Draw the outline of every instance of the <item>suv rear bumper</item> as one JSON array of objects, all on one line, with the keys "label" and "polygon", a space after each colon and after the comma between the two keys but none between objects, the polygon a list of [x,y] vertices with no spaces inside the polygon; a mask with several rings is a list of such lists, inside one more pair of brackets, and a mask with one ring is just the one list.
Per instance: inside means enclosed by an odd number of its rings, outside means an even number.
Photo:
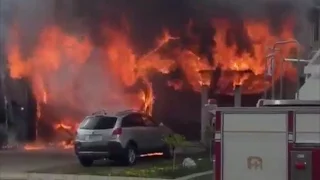
[{"label": "suv rear bumper", "polygon": [[125,152],[124,148],[122,146],[119,142],[109,142],[105,145],[93,145],[92,143],[82,142],[75,142],[74,148],[75,152],[75,154],[79,157],[89,157],[93,159],[109,158],[111,157],[118,156],[122,156]]}]

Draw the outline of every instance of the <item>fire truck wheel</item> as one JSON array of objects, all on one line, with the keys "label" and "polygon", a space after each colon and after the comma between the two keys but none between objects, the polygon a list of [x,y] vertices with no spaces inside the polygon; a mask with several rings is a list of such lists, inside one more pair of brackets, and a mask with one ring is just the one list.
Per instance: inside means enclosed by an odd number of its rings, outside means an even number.
[{"label": "fire truck wheel", "polygon": [[93,160],[89,158],[82,157],[78,157],[80,164],[85,167],[89,167],[92,166],[92,165],[94,161],[95,160]]}]

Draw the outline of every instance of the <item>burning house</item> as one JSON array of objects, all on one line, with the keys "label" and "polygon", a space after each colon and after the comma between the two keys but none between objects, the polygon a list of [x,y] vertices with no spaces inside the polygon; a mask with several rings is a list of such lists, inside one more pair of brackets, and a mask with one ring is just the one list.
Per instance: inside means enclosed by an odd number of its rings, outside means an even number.
[{"label": "burning house", "polygon": [[[271,83],[265,77],[266,59],[266,50],[279,40],[298,39],[303,45],[310,46],[312,37],[307,36],[310,29],[300,24],[311,26],[318,30],[314,35],[315,42],[319,32],[319,15],[314,13],[308,18],[313,3],[281,0],[269,2],[258,0],[245,6],[235,3],[215,0],[201,3],[190,1],[179,2],[166,0],[157,1],[115,2],[104,1],[90,2],[83,0],[65,2],[32,0],[25,3],[16,4],[11,0],[11,9],[19,8],[19,11],[9,11],[10,21],[5,26],[6,37],[3,41],[6,48],[3,52],[5,56],[4,61],[8,68],[5,92],[1,92],[10,98],[7,113],[13,126],[23,129],[25,139],[34,139],[45,141],[57,141],[63,146],[67,145],[66,139],[84,116],[102,108],[112,111],[135,108],[141,109],[170,125],[178,132],[185,134],[199,134],[200,122],[200,91],[204,85],[208,87],[208,97],[217,99],[219,104],[226,105],[232,103],[234,88],[241,86],[241,92],[249,103],[251,97],[253,106],[265,89],[270,89]],[[280,55],[275,57],[275,67],[282,63],[281,57],[295,57],[297,47],[293,44],[281,46]],[[283,75],[289,85],[294,83],[297,72],[295,66],[289,62],[285,62]],[[276,67],[274,76],[280,77],[281,73]],[[36,4],[42,8],[33,9]]]}]

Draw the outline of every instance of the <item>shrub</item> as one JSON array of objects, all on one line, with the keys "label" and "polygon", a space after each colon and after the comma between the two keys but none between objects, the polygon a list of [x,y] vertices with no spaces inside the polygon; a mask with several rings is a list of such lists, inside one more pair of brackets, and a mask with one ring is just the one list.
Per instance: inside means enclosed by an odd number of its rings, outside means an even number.
[{"label": "shrub", "polygon": [[173,154],[173,156],[172,169],[174,170],[176,166],[176,148],[186,146],[187,144],[186,138],[183,136],[179,134],[172,134],[165,136],[163,139],[164,142],[168,145],[171,150]]}]

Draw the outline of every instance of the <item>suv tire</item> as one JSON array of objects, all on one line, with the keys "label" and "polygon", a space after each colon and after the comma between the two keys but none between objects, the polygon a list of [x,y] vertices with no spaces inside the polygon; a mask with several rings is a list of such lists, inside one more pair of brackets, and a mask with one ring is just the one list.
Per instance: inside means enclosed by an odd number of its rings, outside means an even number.
[{"label": "suv tire", "polygon": [[89,158],[82,157],[78,157],[80,164],[85,167],[89,167],[92,166],[92,165],[94,161],[95,160],[93,160]]},{"label": "suv tire", "polygon": [[163,148],[162,153],[163,153],[163,157],[167,159],[172,159],[173,157],[173,152],[171,148],[167,145],[166,144]]},{"label": "suv tire", "polygon": [[135,164],[137,160],[138,155],[137,154],[137,147],[133,145],[129,144],[125,149],[124,157],[121,159],[123,159],[123,163],[126,165],[130,166]]}]

